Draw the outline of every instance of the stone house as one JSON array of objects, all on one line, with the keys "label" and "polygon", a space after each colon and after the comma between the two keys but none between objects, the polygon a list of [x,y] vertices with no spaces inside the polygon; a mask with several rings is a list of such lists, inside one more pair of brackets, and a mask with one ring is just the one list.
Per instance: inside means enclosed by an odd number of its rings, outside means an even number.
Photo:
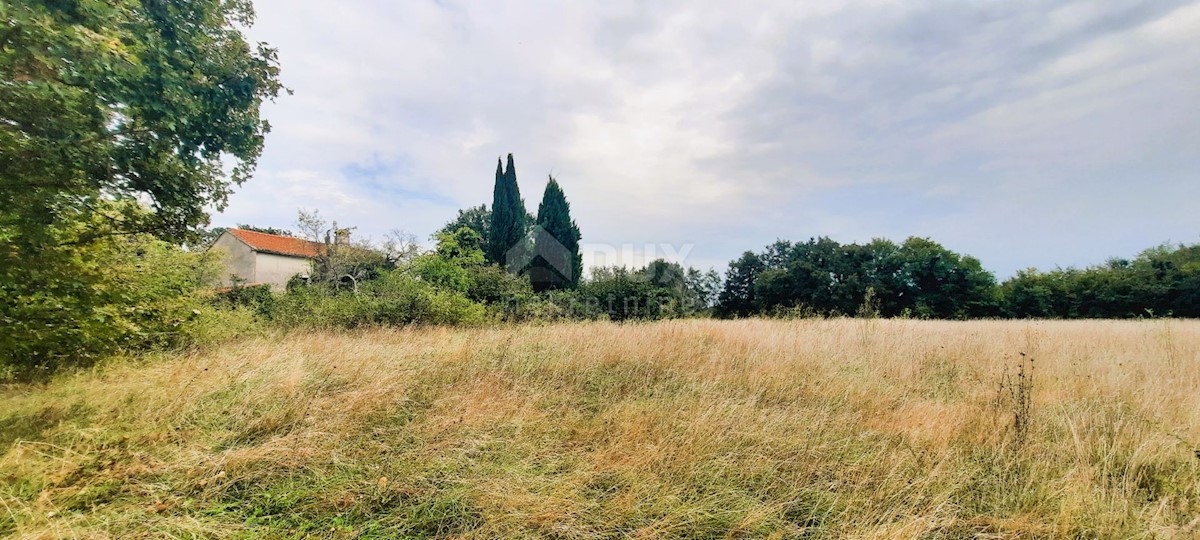
[{"label": "stone house", "polygon": [[311,269],[311,261],[325,251],[326,247],[321,243],[292,237],[276,235],[241,229],[228,229],[209,248],[224,251],[223,262],[225,269],[219,286],[228,287],[238,282],[244,285],[268,284],[273,291],[283,291],[290,279],[296,275],[308,276]]}]

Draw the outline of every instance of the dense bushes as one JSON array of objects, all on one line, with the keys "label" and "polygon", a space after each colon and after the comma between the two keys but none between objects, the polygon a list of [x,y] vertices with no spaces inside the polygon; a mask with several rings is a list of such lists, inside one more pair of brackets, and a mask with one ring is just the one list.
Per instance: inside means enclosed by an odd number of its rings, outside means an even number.
[{"label": "dense bushes", "polygon": [[472,301],[460,292],[439,288],[398,271],[390,271],[373,280],[360,284],[356,292],[317,287],[299,288],[278,296],[274,302],[269,318],[272,323],[283,328],[356,328],[383,325],[434,324],[476,324],[486,320],[486,310],[483,305]]},{"label": "dense bushes", "polygon": [[143,2],[132,0],[93,2],[41,0],[0,3],[4,29],[0,44],[0,251],[0,376],[46,371],[65,363],[86,363],[123,348],[172,345],[180,341],[185,325],[204,303],[199,296],[204,255],[182,251],[177,244],[196,240],[197,227],[207,223],[210,208],[223,208],[233,187],[250,178],[270,126],[260,115],[262,103],[282,91],[276,54],[266,43],[246,41],[244,33],[254,16],[250,1]]},{"label": "dense bushes", "polygon": [[[509,298],[521,298],[530,291],[528,283],[484,262],[480,236],[469,228],[461,228],[453,232],[439,234],[437,250],[388,269],[378,268],[349,289],[329,280],[321,280],[309,286],[295,286],[273,299],[267,317],[273,325],[280,327],[356,328],[384,325],[436,324],[477,324],[494,317],[499,305]],[[326,264],[337,267],[342,265],[339,257],[362,259],[365,247],[342,255],[334,254]]]},{"label": "dense bushes", "polygon": [[204,296],[210,293],[209,283],[216,274],[218,261],[210,254],[189,252],[146,235],[111,236],[79,245],[64,244],[40,252],[25,264],[0,265],[0,327],[0,379],[52,370],[63,364],[85,364],[122,349],[180,345],[189,341],[185,334],[188,325],[206,306]]},{"label": "dense bushes", "polygon": [[1164,245],[1145,251],[1133,260],[1114,259],[1103,265],[1081,269],[1059,269],[1047,272],[1028,270],[1020,272],[1001,286],[1004,314],[1011,317],[1070,318],[1123,318],[1157,316],[1200,317],[1200,245]]},{"label": "dense bushes", "polygon": [[263,284],[246,286],[238,285],[218,291],[214,297],[214,305],[220,307],[237,308],[242,307],[251,309],[262,314],[270,313],[274,299],[269,285]]}]

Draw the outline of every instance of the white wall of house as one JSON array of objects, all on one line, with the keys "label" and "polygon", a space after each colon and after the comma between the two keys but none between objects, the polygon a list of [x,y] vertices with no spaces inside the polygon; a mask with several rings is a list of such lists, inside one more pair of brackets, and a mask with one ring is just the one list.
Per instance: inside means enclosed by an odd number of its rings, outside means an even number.
[{"label": "white wall of house", "polygon": [[272,289],[277,291],[285,289],[288,281],[297,274],[308,275],[311,268],[310,259],[302,257],[287,256],[258,252],[256,256],[254,282],[270,284]]},{"label": "white wall of house", "polygon": [[213,243],[210,249],[222,251],[224,269],[218,286],[227,287],[234,284],[231,275],[235,275],[246,283],[255,282],[255,252],[245,243],[230,233],[225,232]]}]

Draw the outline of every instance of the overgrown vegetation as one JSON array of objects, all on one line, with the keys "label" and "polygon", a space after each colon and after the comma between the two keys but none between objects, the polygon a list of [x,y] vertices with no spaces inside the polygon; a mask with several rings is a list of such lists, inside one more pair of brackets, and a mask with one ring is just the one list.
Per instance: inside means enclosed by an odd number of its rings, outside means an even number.
[{"label": "overgrown vegetation", "polygon": [[[187,331],[205,304],[205,292],[219,272],[219,261],[214,253],[189,252],[146,234],[106,236],[60,249],[49,249],[20,257],[21,265],[0,265],[0,346],[0,379],[53,371],[59,366],[86,364],[124,348],[140,349],[189,343]],[[93,217],[91,222],[62,225],[56,237],[70,239],[104,226],[102,218]],[[110,207],[121,203],[102,203]]]},{"label": "overgrown vegetation", "polygon": [[[600,322],[515,327],[378,329],[361,333],[308,332],[240,341],[202,353],[107,364],[93,372],[0,393],[0,534],[23,538],[257,537],[390,538],[1064,538],[1195,537],[1200,513],[1200,398],[1193,383],[1200,375],[1200,352],[1200,324],[1191,321],[1083,322],[831,320],[669,321],[631,326]],[[1011,387],[1022,351],[1036,363],[1036,384]]]},{"label": "overgrown vegetation", "polygon": [[178,330],[195,307],[192,293],[200,277],[198,257],[180,253],[179,243],[195,239],[198,227],[206,223],[208,207],[222,208],[230,189],[250,176],[269,127],[259,116],[261,101],[275,97],[281,89],[274,50],[263,44],[251,47],[240,31],[254,19],[250,2],[215,0],[185,2],[14,0],[0,5],[0,247],[0,375],[51,369],[65,363],[85,363],[120,349],[182,341]]},{"label": "overgrown vegetation", "polygon": [[1167,244],[1146,250],[1133,260],[1113,259],[1104,264],[1080,270],[1071,268],[1044,272],[1033,270],[1022,271],[1001,286],[1004,314],[1015,317],[1071,318],[1196,317],[1200,317],[1200,244],[1186,245],[1171,245]]}]

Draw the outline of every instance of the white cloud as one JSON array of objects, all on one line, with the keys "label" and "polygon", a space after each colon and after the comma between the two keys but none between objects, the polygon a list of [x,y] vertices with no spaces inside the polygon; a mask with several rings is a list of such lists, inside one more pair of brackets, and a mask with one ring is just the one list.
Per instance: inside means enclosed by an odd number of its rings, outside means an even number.
[{"label": "white cloud", "polygon": [[[716,264],[782,236],[797,239],[826,234],[845,240],[924,233],[980,257],[1003,273],[1028,265],[1084,264],[1112,251],[1104,238],[1092,238],[1088,224],[1110,223],[1113,208],[1154,206],[1144,195],[1131,204],[1122,187],[1146,183],[1164,206],[1178,210],[1200,167],[1200,106],[1191,95],[1200,84],[1200,2],[1152,1],[994,3],[900,2],[796,2],[584,3],[260,0],[253,36],[279,47],[285,83],[296,91],[265,110],[274,127],[256,177],[234,196],[218,223],[290,224],[298,207],[311,208],[377,236],[393,226],[427,235],[464,207],[490,201],[495,156],[514,152],[526,204],[535,211],[546,175],[553,172],[567,192],[587,243],[609,245],[694,244],[689,261]],[[1200,218],[1171,209],[1172,220],[1126,220],[1130,243],[1196,239]],[[1014,207],[1044,231],[1005,219]],[[1053,202],[1083,190],[1089,195],[1072,205]]]}]

